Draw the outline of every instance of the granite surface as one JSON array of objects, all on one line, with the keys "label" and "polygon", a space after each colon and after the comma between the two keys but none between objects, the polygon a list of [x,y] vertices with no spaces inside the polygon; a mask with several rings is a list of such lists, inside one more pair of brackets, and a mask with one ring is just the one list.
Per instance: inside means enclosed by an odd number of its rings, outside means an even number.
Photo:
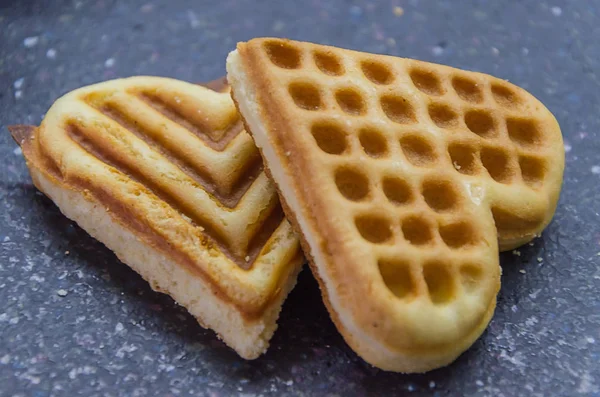
[{"label": "granite surface", "polygon": [[[182,0],[140,1],[93,0],[79,1],[8,0],[0,2],[0,220],[0,395],[28,396],[269,395],[578,396],[600,396],[600,77],[600,2],[596,1],[395,1],[248,1],[190,2]],[[37,124],[56,97],[80,86],[111,78],[141,74],[169,76],[191,81],[206,81],[224,74],[224,58],[237,41],[268,34],[438,62],[497,75],[526,88],[543,101],[557,117],[565,136],[566,166],[563,194],[554,220],[542,237],[514,252],[502,254],[503,283],[494,320],[479,341],[451,366],[422,375],[410,376],[383,372],[367,365],[348,348],[329,319],[309,270],[305,270],[283,309],[279,327],[268,353],[256,361],[244,362],[166,296],[152,292],[148,285],[100,244],[59,213],[58,209],[33,187],[20,152],[7,133],[6,126],[15,123]]]}]

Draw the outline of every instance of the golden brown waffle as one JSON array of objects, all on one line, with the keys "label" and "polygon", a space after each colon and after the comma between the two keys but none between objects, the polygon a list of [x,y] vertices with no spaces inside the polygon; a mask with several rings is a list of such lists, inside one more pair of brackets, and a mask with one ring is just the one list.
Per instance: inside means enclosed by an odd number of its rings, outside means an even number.
[{"label": "golden brown waffle", "polygon": [[479,337],[492,317],[500,284],[498,249],[509,249],[529,241],[548,224],[555,210],[562,180],[564,153],[560,129],[552,114],[535,98],[518,87],[491,76],[413,60],[364,53],[301,42],[268,38],[242,43],[229,55],[227,69],[233,97],[277,187],[288,216],[299,232],[332,318],[351,347],[370,363],[383,369],[404,372],[422,372],[450,363]]},{"label": "golden brown waffle", "polygon": [[298,241],[284,217],[273,185],[265,175],[259,154],[251,138],[244,130],[229,94],[171,79],[152,77],[134,77],[85,87],[65,95],[53,105],[38,128],[15,128],[12,133],[22,146],[35,185],[55,202],[63,213],[116,253],[119,258],[143,276],[155,289],[169,294],[194,315],[203,326],[213,329],[244,358],[252,359],[264,352],[274,331],[283,300],[294,285],[303,260]]}]

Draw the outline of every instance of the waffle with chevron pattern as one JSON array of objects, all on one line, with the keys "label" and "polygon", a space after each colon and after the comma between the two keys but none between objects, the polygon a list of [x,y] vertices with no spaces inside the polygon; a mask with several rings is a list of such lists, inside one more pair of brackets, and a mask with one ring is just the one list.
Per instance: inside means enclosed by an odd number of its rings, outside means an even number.
[{"label": "waffle with chevron pattern", "polygon": [[219,91],[176,80],[153,77],[135,77],[106,82],[75,90],[56,101],[39,127],[23,126],[12,127],[11,132],[22,148],[35,185],[56,203],[63,213],[116,253],[119,258],[144,277],[154,289],[167,293],[194,315],[202,325],[213,330],[244,358],[252,359],[264,352],[274,331],[282,303],[294,284],[303,260],[298,240],[285,218],[274,187],[264,173],[260,155],[251,138],[245,131],[226,87]]}]

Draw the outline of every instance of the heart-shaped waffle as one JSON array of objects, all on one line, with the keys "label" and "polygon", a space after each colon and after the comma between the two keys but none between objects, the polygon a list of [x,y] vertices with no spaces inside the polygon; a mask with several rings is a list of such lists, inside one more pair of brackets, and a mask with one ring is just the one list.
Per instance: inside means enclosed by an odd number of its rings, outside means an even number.
[{"label": "heart-shaped waffle", "polygon": [[244,358],[254,358],[266,350],[284,299],[293,286],[303,260],[298,240],[284,216],[274,187],[264,173],[260,156],[251,138],[244,130],[228,91],[218,92],[196,85],[170,79],[153,77],[136,77],[106,82],[75,90],[55,102],[39,127],[14,127],[12,133],[21,145],[35,185],[56,203],[63,213],[116,253],[119,258],[143,276],[155,289],[169,294],[194,315],[203,326],[213,329]]},{"label": "heart-shaped waffle", "polygon": [[227,67],[234,100],[277,186],[286,213],[302,237],[303,244],[333,320],[352,348],[370,363],[384,369],[405,372],[422,372],[450,363],[479,337],[492,317],[500,284],[499,250],[511,249],[532,239],[551,221],[559,195],[564,164],[564,150],[559,126],[550,112],[528,92],[491,76],[413,60],[363,53],[315,44],[268,38],[242,43],[229,55]]}]

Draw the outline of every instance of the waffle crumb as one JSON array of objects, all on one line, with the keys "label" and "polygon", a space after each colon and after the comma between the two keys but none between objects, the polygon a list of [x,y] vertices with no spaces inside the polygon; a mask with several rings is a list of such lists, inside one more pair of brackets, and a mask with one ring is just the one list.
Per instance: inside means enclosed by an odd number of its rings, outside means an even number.
[{"label": "waffle crumb", "polygon": [[398,6],[395,6],[393,10],[395,16],[399,16],[397,17],[404,15],[404,9],[402,7]]}]

